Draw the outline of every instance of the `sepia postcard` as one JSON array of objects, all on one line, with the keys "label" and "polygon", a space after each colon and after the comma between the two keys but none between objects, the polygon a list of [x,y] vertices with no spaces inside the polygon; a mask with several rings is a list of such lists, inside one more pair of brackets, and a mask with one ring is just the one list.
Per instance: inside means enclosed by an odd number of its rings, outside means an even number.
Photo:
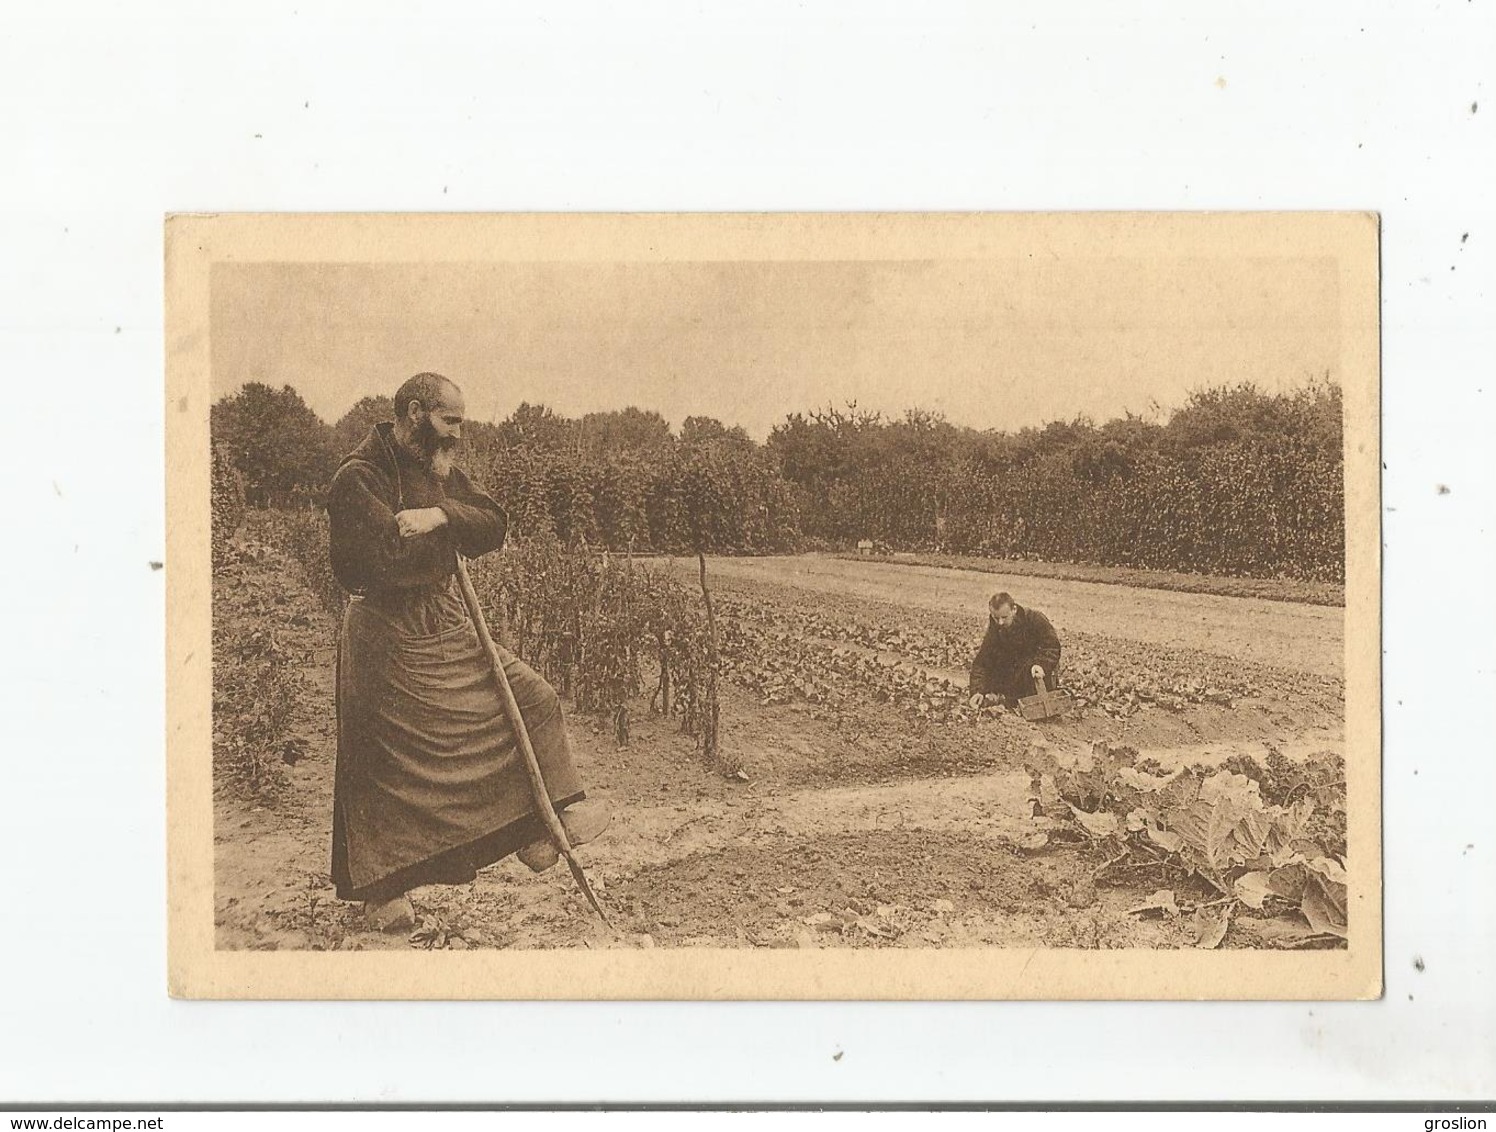
[{"label": "sepia postcard", "polygon": [[814,999],[1359,999],[1382,993],[1378,217],[1363,213],[1026,214],[179,215],[166,220],[169,992],[194,998]]}]

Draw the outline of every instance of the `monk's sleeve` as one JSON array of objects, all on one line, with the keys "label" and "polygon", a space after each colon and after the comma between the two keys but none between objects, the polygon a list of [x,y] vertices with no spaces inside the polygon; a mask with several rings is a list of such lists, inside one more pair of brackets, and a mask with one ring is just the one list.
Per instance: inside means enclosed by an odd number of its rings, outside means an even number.
[{"label": "monk's sleeve", "polygon": [[1059,638],[1051,622],[1044,614],[1032,611],[1035,622],[1035,657],[1034,662],[1042,667],[1046,674],[1053,674],[1059,664],[1061,649]]},{"label": "monk's sleeve", "polygon": [[330,487],[327,506],[330,523],[330,556],[334,573],[343,586],[353,592],[406,587],[430,583],[450,572],[450,544],[440,531],[408,539],[401,537],[381,474],[371,465],[357,460],[340,467]]},{"label": "monk's sleeve", "polygon": [[465,557],[474,558],[502,547],[507,531],[507,517],[501,506],[490,496],[474,485],[460,469],[454,469],[449,477],[444,499],[439,505],[447,515],[451,542]]},{"label": "monk's sleeve", "polygon": [[996,690],[996,669],[999,649],[997,633],[989,621],[985,636],[971,667],[968,688],[968,692],[985,694]]}]

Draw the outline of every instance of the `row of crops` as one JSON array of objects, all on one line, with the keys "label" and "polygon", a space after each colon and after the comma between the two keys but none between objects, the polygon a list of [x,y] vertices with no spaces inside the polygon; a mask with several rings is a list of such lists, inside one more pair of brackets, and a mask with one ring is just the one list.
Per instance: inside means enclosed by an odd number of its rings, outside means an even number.
[{"label": "row of crops", "polygon": [[[926,612],[917,619],[899,617],[896,611],[828,601],[821,597],[759,594],[743,589],[717,598],[723,617],[722,662],[725,677],[758,695],[762,704],[802,703],[832,711],[870,700],[891,705],[908,718],[935,723],[964,723],[1002,717],[994,698],[981,705],[969,701],[966,677],[984,626]],[[1121,721],[1153,709],[1176,714],[1203,704],[1228,709],[1248,699],[1301,700],[1316,711],[1338,714],[1344,709],[1340,682],[1134,641],[1122,652],[1103,638],[1066,628],[1061,666],[1062,683],[1085,711]]]},{"label": "row of crops", "polygon": [[[565,547],[552,533],[510,541],[503,552],[469,562],[470,576],[492,631],[500,642],[539,671],[581,710],[607,715],[620,745],[628,743],[630,714],[646,694],[648,709],[678,721],[683,732],[697,737],[708,757],[718,756],[717,659],[702,593],[627,555]],[[328,557],[328,524],[325,514],[305,509],[250,511],[250,521],[256,534],[300,562],[307,585],[327,613],[340,620],[347,595],[333,575]]]},{"label": "row of crops", "polygon": [[[972,703],[966,691],[966,675],[981,629],[931,615],[914,622],[893,613],[737,588],[721,593],[709,585],[703,560],[700,586],[688,586],[661,565],[598,549],[564,546],[553,534],[541,533],[469,564],[476,590],[499,640],[550,679],[580,710],[608,716],[621,743],[627,743],[630,712],[646,709],[675,719],[715,757],[720,708],[715,684],[720,677],[751,693],[763,705],[799,703],[829,717],[870,702],[888,705],[909,719],[937,724],[979,723],[1003,718],[995,702]],[[1203,704],[1226,708],[1251,697],[1315,697],[1316,709],[1339,712],[1342,693],[1336,684],[1134,642],[1124,654],[1082,631],[1069,631],[1062,666],[1064,684],[1085,710],[1121,721],[1149,709],[1178,713]],[[257,531],[301,563],[309,586],[329,612],[340,616],[345,597],[328,567],[326,516],[303,510],[254,512]]]}]

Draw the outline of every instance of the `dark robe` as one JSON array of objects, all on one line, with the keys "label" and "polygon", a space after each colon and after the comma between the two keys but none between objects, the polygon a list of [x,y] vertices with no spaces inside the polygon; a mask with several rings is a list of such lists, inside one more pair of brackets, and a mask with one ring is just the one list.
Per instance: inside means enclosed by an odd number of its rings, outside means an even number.
[{"label": "dark robe", "polygon": [[1051,690],[1056,689],[1061,647],[1056,631],[1047,616],[1036,610],[1016,605],[1013,623],[1004,630],[989,616],[986,634],[971,667],[968,690],[973,693],[997,694],[1009,701],[1035,694],[1036,688],[1030,669],[1037,663],[1044,670],[1046,687]]},{"label": "dark robe", "polygon": [[[340,465],[329,490],[330,552],[334,573],[351,594],[339,639],[336,690],[338,736],[331,871],[340,899],[383,901],[421,884],[466,882],[482,867],[543,836],[521,754],[502,706],[490,661],[466,612],[455,577],[457,551],[470,558],[501,548],[507,520],[499,505],[456,468],[443,481],[397,444],[390,423],[380,424]],[[551,796],[557,809],[584,797],[572,760],[557,695],[539,675],[501,648],[500,652]],[[394,515],[402,509],[442,507],[449,521],[432,533],[401,538]]]}]

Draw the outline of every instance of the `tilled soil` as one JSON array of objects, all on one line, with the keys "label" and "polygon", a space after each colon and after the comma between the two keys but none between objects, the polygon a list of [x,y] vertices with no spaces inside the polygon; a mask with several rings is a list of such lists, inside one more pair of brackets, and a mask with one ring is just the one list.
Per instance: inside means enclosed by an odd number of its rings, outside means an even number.
[{"label": "tilled soil", "polygon": [[[694,739],[635,703],[630,747],[617,749],[604,722],[571,715],[575,753],[590,795],[613,805],[615,823],[599,841],[578,851],[619,930],[609,935],[587,908],[563,865],[536,876],[511,858],[484,869],[472,884],[416,889],[412,901],[438,944],[453,947],[965,947],[1179,948],[1191,945],[1188,926],[1179,919],[1132,912],[1157,887],[1173,886],[1181,901],[1210,899],[1178,878],[1135,874],[1101,885],[1091,878],[1103,862],[1086,846],[1055,840],[1034,852],[1025,754],[1034,747],[1077,748],[1098,739],[1135,745],[1167,758],[1213,763],[1234,755],[1337,747],[1339,722],[1281,696],[1232,706],[1196,705],[1182,713],[1147,711],[1125,721],[1088,717],[1035,727],[1011,716],[960,727],[910,720],[887,705],[869,703],[838,713],[798,703],[766,707],[744,690],[722,687],[723,749],[732,778],[702,759]],[[252,576],[216,595],[215,615],[229,632],[248,631],[273,615],[287,644],[307,659],[292,729],[305,752],[274,797],[254,801],[220,790],[214,819],[217,945],[237,949],[374,949],[419,947],[422,941],[368,930],[358,907],[335,900],[328,875],[333,767],[332,622],[302,589],[294,567],[271,559],[245,566]],[[1223,947],[1273,946],[1293,938],[1296,928],[1243,914],[1234,920]]]}]

